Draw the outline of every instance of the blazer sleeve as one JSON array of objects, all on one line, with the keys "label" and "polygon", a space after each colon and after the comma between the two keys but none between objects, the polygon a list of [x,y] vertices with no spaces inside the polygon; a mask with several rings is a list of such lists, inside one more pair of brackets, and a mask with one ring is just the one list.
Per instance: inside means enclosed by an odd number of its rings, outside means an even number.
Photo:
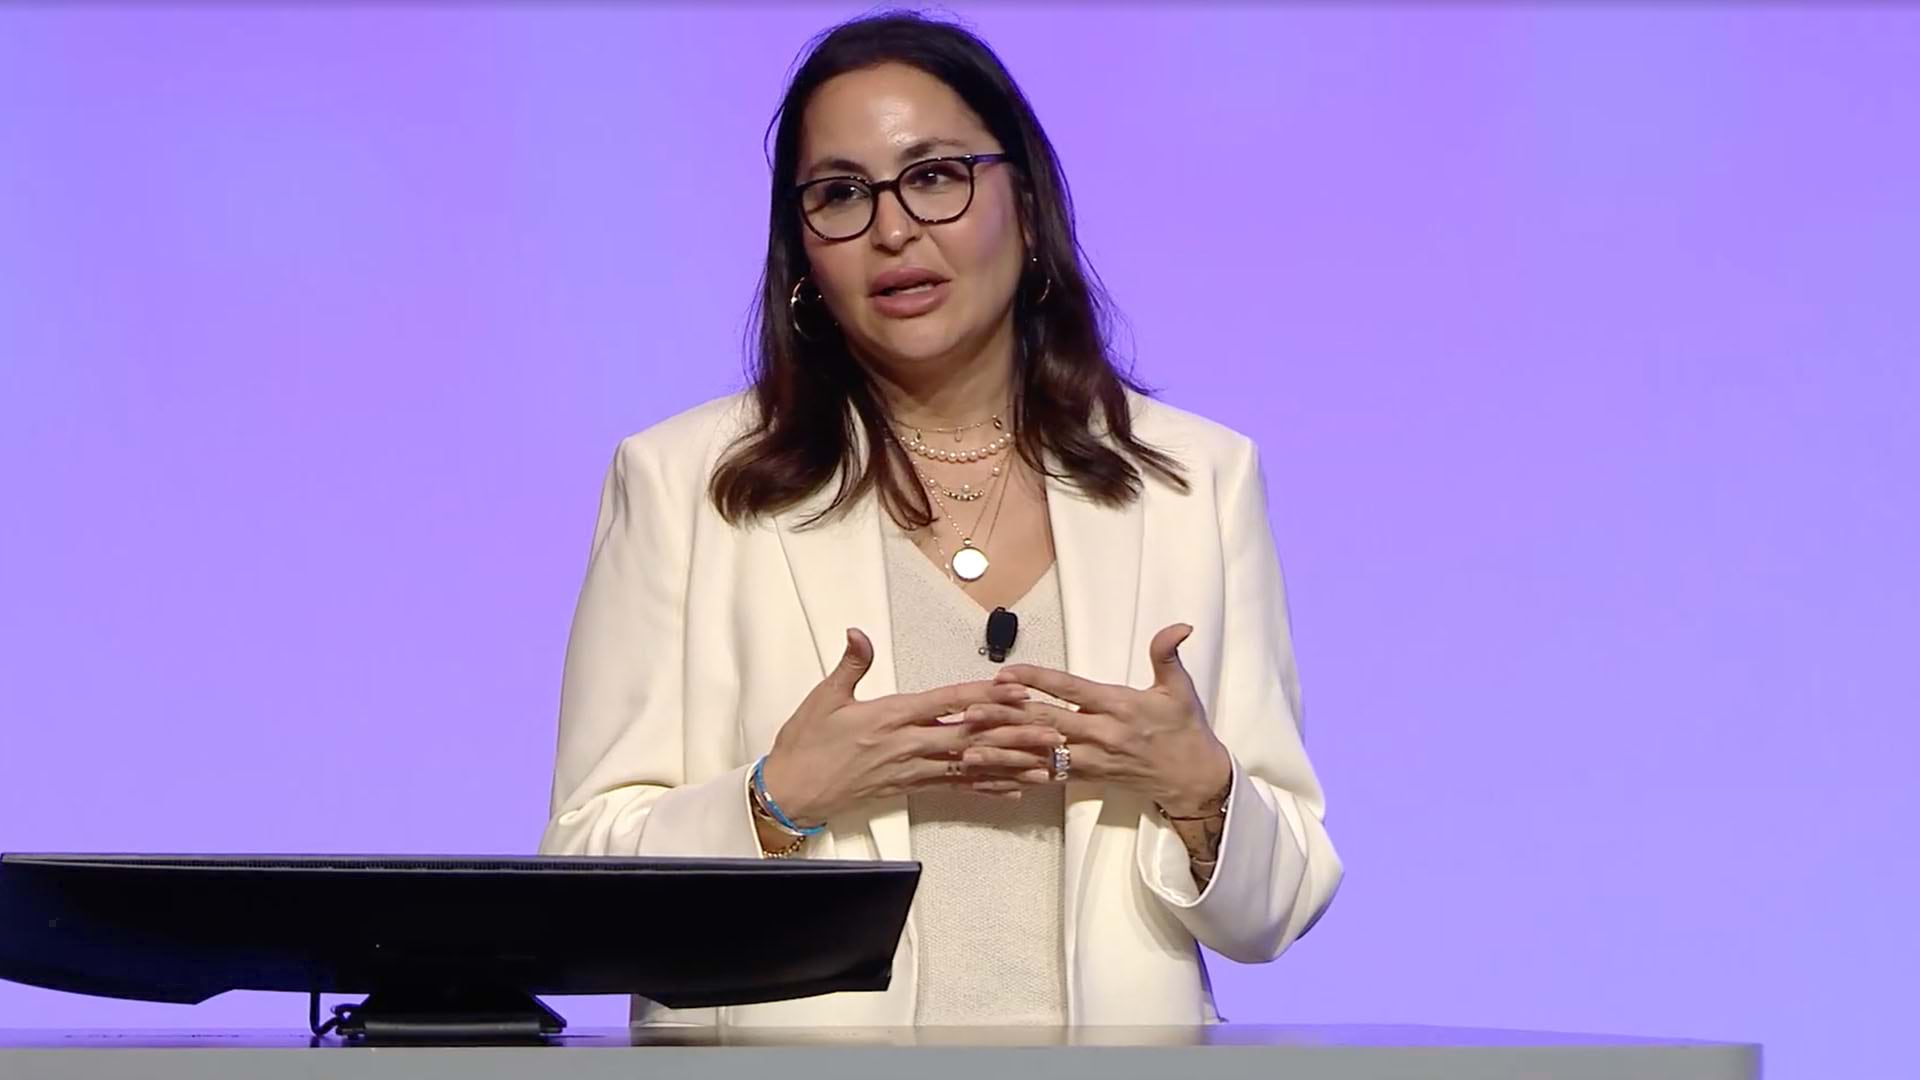
[{"label": "blazer sleeve", "polygon": [[1149,807],[1141,817],[1135,858],[1144,883],[1200,943],[1236,962],[1270,962],[1307,931],[1328,906],[1342,878],[1343,868],[1324,827],[1325,800],[1302,741],[1299,689],[1291,645],[1283,581],[1266,511],[1265,480],[1254,444],[1243,439],[1240,452],[1220,477],[1218,507],[1225,576],[1223,641],[1216,700],[1208,703],[1210,722],[1233,759],[1229,809],[1214,873],[1204,889],[1196,889],[1186,849],[1178,834]]},{"label": "blazer sleeve", "polygon": [[694,480],[669,478],[643,440],[644,433],[621,441],[603,483],[589,562],[566,647],[549,823],[539,844],[539,853],[561,855],[688,855],[758,857],[761,852],[746,796],[747,766],[689,784],[685,762],[684,623],[694,518],[705,492]]}]

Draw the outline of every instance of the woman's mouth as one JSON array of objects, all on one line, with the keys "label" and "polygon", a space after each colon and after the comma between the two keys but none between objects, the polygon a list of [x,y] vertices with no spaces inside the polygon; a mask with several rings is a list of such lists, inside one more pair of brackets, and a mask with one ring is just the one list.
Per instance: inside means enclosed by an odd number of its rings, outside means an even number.
[{"label": "woman's mouth", "polygon": [[923,281],[910,286],[884,289],[872,295],[869,299],[877,312],[890,318],[908,318],[924,314],[933,310],[943,303],[949,291],[950,283],[945,281]]}]

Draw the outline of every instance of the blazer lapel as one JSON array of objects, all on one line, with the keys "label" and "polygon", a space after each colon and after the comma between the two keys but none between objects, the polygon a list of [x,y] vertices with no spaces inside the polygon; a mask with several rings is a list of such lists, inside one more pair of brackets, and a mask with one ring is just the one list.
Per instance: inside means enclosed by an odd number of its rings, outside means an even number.
[{"label": "blazer lapel", "polygon": [[[1100,505],[1066,482],[1051,478],[1046,481],[1049,519],[1053,533],[1063,611],[1068,670],[1079,677],[1101,682],[1130,686],[1130,671],[1135,651],[1136,611],[1140,578],[1144,498],[1117,508]],[[1088,871],[1091,840],[1104,803],[1105,785],[1070,780],[1065,793],[1064,878],[1065,942],[1069,973],[1074,970],[1080,907]]]},{"label": "blazer lapel", "polygon": [[[831,490],[823,490],[794,507],[774,515],[775,528],[814,642],[822,678],[838,664],[846,646],[846,628],[855,626],[865,632],[874,647],[873,664],[858,686],[857,698],[868,700],[897,692],[890,614],[877,500],[869,496],[857,500],[840,515],[805,528],[798,526],[831,501]],[[878,857],[887,860],[910,860],[907,802],[903,796],[876,801],[850,812],[850,820],[835,826],[842,835],[864,828],[871,834]]]},{"label": "blazer lapel", "polygon": [[846,647],[846,630],[851,626],[863,630],[874,646],[874,663],[859,685],[857,696],[864,700],[895,692],[890,618],[877,505],[873,498],[861,498],[838,517],[803,528],[799,524],[827,503],[829,497],[819,496],[774,516],[776,530],[810,629],[822,676],[838,665]]}]

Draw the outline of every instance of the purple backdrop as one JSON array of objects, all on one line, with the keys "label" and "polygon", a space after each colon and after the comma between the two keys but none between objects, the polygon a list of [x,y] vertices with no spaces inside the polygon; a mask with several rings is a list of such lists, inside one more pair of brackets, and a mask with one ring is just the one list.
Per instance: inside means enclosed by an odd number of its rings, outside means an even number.
[{"label": "purple backdrop", "polygon": [[[1308,735],[1349,877],[1328,918],[1276,966],[1215,968],[1233,1020],[1425,1022],[1764,1040],[1773,1076],[1893,1075],[1916,962],[1914,709],[1894,670],[1913,649],[1920,344],[1920,10],[1899,6],[1509,6],[963,9],[1027,86],[1074,179],[1086,245],[1129,318],[1140,371],[1172,400],[1253,434],[1264,448],[1307,697]],[[0,8],[0,850],[531,852],[544,822],[562,649],[606,460],[619,436],[739,383],[739,338],[765,230],[762,132],[799,44],[851,8],[77,6]],[[194,1009],[82,999],[0,984],[0,1026],[297,1025],[299,999],[233,994]],[[562,1001],[575,1023],[618,1022],[621,1000]]]}]

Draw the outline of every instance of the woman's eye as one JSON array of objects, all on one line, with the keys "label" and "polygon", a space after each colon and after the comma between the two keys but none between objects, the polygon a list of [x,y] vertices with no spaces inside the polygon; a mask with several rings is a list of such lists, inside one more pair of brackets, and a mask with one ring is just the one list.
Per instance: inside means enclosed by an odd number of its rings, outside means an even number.
[{"label": "woman's eye", "polygon": [[929,167],[915,171],[909,178],[909,185],[920,188],[937,188],[960,181],[958,170],[947,165]]},{"label": "woman's eye", "polygon": [[836,204],[859,199],[864,197],[864,189],[857,185],[849,183],[824,184],[820,196],[823,202],[829,204]]}]

